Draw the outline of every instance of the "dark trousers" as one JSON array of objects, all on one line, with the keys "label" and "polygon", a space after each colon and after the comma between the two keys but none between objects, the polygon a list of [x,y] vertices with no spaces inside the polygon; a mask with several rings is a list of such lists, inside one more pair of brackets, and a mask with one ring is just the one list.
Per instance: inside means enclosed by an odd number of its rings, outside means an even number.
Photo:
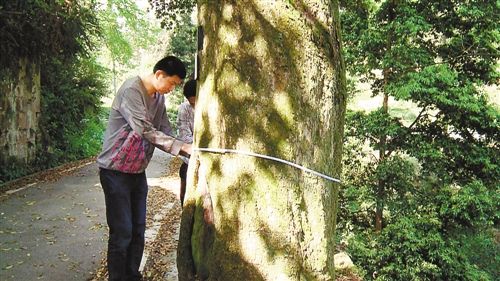
[{"label": "dark trousers", "polygon": [[139,270],[144,248],[145,238],[144,239],[146,216],[146,201],[148,189],[145,173],[137,174],[130,174],[104,169],[100,169],[100,181],[105,195],[106,213],[107,222],[109,227],[109,234],[107,260],[108,264],[109,280],[141,280],[142,277]]},{"label": "dark trousers", "polygon": [[188,168],[188,164],[184,163],[183,163],[180,168],[179,170],[179,174],[181,182],[180,191],[180,195],[181,205],[183,205],[184,197],[185,197],[186,185],[187,172]]}]

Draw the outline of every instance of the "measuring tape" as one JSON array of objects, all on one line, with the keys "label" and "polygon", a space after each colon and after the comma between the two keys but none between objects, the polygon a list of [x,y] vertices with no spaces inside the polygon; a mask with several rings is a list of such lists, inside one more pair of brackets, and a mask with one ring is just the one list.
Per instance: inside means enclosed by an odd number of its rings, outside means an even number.
[{"label": "measuring tape", "polygon": [[295,163],[278,158],[266,155],[259,154],[247,151],[236,150],[230,149],[206,148],[194,148],[193,146],[192,150],[201,152],[216,153],[222,154],[231,153],[238,154],[255,157],[266,159],[279,162],[296,168],[312,174],[333,182],[340,183],[342,182],[340,180],[318,172],[302,166]]}]

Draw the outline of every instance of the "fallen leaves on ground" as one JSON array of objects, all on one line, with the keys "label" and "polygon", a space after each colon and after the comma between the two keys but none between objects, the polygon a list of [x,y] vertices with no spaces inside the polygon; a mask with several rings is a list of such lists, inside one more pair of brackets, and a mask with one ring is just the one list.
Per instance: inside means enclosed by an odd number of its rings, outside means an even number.
[{"label": "fallen leaves on ground", "polygon": [[[146,264],[143,271],[143,281],[169,281],[178,280],[177,274],[176,255],[178,240],[178,232],[180,223],[181,211],[180,201],[175,194],[163,188],[154,186],[149,189],[147,205],[146,224],[147,229],[152,227],[155,215],[160,214],[168,203],[173,203],[173,206],[166,211],[160,221],[161,226],[154,240],[155,241],[146,241],[145,252],[149,253]],[[167,182],[176,186],[170,188],[172,189],[178,188],[179,180],[177,173],[182,163],[175,158],[170,163],[168,169]],[[102,253],[103,257],[97,270],[89,281],[103,281],[108,279],[107,265],[105,253]],[[362,280],[353,272],[349,270],[339,272],[336,277],[338,281],[358,281]]]},{"label": "fallen leaves on ground", "polygon": [[3,193],[7,191],[23,187],[27,185],[32,185],[38,183],[47,181],[51,182],[55,181],[59,179],[63,176],[72,174],[79,168],[96,161],[96,157],[93,157],[85,159],[64,164],[60,166],[20,178],[15,180],[0,184],[0,192]]},{"label": "fallen leaves on ground", "polygon": [[[155,238],[154,241],[146,241],[145,252],[149,253],[146,264],[143,271],[143,280],[153,281],[160,280],[177,280],[176,257],[177,245],[181,211],[180,201],[175,194],[161,187],[154,186],[149,188],[147,202],[146,225],[147,229],[151,228],[153,224],[155,215],[162,213],[164,214],[159,222],[161,225]],[[102,253],[103,257],[98,268],[90,280],[93,281],[103,281],[108,279],[107,264],[105,253]],[[179,180],[177,174],[180,164],[172,160],[169,166],[167,178],[169,183],[175,184],[175,189],[179,184]],[[171,208],[166,209],[170,202]]]}]

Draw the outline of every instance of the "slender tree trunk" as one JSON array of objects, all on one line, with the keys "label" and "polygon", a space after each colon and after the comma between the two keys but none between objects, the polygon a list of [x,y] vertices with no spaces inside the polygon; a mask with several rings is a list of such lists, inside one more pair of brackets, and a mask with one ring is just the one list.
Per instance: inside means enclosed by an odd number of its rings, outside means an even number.
[{"label": "slender tree trunk", "polygon": [[[288,160],[335,177],[340,176],[345,105],[345,72],[341,56],[337,1],[328,0],[314,1],[200,1],[198,17],[205,34],[201,60],[201,68],[195,125],[194,147],[222,148],[251,151]],[[197,152],[191,156],[188,174],[187,190],[182,217],[178,253],[179,280],[193,280],[195,275],[202,280],[334,280],[334,272],[335,225],[338,185],[278,162],[235,154],[220,154]]]},{"label": "slender tree trunk", "polygon": [[[377,184],[377,203],[375,213],[375,230],[378,232],[382,231],[384,212],[384,201],[385,183],[379,180]],[[384,161],[385,157],[386,149],[385,151],[385,146],[387,142],[387,136],[383,135],[380,139],[380,143],[379,160],[380,162]],[[384,99],[382,103],[382,110],[385,114],[389,112],[389,96],[384,92]],[[384,81],[385,84],[385,78]]]},{"label": "slender tree trunk", "polygon": [[[375,219],[375,229],[378,233],[383,229],[383,214],[384,202],[385,183],[379,180],[377,187],[377,199]],[[380,163],[385,160],[386,150],[385,148],[387,140],[387,135],[382,135],[380,139],[379,161]],[[384,93],[382,108],[382,110],[386,115],[388,112],[388,94]],[[387,70],[384,70],[384,86],[387,82]]]},{"label": "slender tree trunk", "polygon": [[[383,227],[383,215],[385,192],[385,183],[380,180],[377,184],[377,198],[375,218],[375,228],[376,232],[380,232]],[[386,116],[388,113],[388,104],[389,96],[387,90],[388,85],[391,74],[391,69],[387,66],[382,70],[383,76],[383,94],[382,111]],[[379,153],[379,163],[382,163],[385,159],[387,151],[386,152],[387,135],[383,134],[380,138],[379,144],[380,148]],[[390,2],[391,6],[391,9],[388,15],[390,23],[395,19],[395,15],[394,10],[398,4],[398,0],[394,0]],[[388,35],[386,41],[386,52],[390,52],[392,48],[393,36],[391,31],[388,31]]]}]

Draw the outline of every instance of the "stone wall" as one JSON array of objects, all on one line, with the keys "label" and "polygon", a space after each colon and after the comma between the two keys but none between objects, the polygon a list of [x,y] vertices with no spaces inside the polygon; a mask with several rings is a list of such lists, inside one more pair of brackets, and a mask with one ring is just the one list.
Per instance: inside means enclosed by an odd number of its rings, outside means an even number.
[{"label": "stone wall", "polygon": [[38,122],[40,115],[40,67],[26,59],[19,60],[19,68],[7,78],[0,79],[0,164],[3,164],[14,156],[20,161],[27,163],[35,158],[36,146],[39,136]]}]

